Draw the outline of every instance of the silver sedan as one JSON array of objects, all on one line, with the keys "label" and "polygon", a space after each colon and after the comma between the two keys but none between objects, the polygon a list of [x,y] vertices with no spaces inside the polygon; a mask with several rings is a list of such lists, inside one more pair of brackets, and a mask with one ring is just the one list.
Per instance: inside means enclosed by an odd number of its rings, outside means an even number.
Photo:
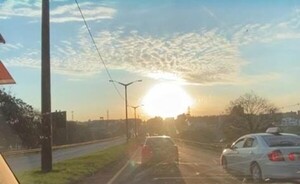
[{"label": "silver sedan", "polygon": [[224,169],[236,172],[246,176],[251,176],[254,182],[260,182],[264,180],[271,179],[300,179],[300,136],[293,134],[279,133],[276,131],[269,133],[262,133],[250,134],[243,136],[238,139],[230,146],[223,150],[220,160],[222,165]]}]

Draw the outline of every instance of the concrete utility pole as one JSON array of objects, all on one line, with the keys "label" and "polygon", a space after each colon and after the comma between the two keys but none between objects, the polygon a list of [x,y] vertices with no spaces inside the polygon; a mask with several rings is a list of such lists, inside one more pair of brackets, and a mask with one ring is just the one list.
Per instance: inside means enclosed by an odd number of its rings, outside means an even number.
[{"label": "concrete utility pole", "polygon": [[42,55],[41,57],[42,61],[41,72],[41,100],[42,126],[41,147],[41,168],[43,172],[50,172],[52,169],[52,133],[51,110],[51,90],[50,67],[50,40],[49,7],[49,0],[43,0],[42,3],[42,36],[41,41],[42,45],[42,52],[41,50]]},{"label": "concrete utility pole", "polygon": [[125,84],[121,82],[113,80],[109,80],[109,82],[115,82],[125,87],[125,106],[126,122],[126,131],[127,143],[129,139],[128,123],[128,111],[127,106],[128,108],[127,99],[127,87],[132,84],[138,82],[142,82],[142,80],[138,80],[130,82]]}]

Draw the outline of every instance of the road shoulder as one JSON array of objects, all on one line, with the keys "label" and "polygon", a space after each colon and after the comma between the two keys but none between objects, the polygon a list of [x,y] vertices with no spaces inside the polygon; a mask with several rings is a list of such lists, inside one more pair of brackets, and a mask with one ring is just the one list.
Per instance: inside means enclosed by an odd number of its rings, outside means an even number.
[{"label": "road shoulder", "polygon": [[103,167],[103,168],[96,172],[92,175],[85,178],[75,183],[77,184],[81,184],[106,183],[113,183],[114,181],[122,171],[122,168],[126,167],[128,164],[132,156],[136,154],[136,153],[139,148],[139,144],[134,141],[135,142],[130,143],[125,153],[116,160]]}]

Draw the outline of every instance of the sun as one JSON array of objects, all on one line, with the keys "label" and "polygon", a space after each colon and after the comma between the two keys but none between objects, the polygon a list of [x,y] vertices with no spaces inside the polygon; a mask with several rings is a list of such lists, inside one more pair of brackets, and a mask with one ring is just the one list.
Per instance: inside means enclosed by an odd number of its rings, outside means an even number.
[{"label": "sun", "polygon": [[164,118],[169,117],[175,117],[180,114],[184,113],[187,111],[188,107],[192,105],[192,100],[188,94],[182,89],[180,85],[177,85],[173,83],[162,83],[157,85],[150,89],[143,99],[143,105],[144,110],[148,115],[153,116],[159,116]]}]

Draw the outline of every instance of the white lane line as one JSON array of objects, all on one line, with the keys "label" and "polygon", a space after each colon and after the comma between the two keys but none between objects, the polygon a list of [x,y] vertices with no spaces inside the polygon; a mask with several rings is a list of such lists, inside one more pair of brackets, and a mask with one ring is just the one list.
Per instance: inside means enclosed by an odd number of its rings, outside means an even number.
[{"label": "white lane line", "polygon": [[112,184],[125,169],[130,163],[131,160],[133,160],[131,159],[135,157],[138,152],[139,148],[137,148],[137,150],[135,152],[126,163],[112,178],[106,183],[108,184]]},{"label": "white lane line", "polygon": [[176,180],[180,179],[189,180],[196,180],[200,179],[211,178],[216,179],[216,178],[220,179],[221,177],[221,179],[228,178],[232,178],[229,176],[198,176],[192,177],[192,176],[190,177],[161,177],[153,178],[154,181],[159,180]]}]

